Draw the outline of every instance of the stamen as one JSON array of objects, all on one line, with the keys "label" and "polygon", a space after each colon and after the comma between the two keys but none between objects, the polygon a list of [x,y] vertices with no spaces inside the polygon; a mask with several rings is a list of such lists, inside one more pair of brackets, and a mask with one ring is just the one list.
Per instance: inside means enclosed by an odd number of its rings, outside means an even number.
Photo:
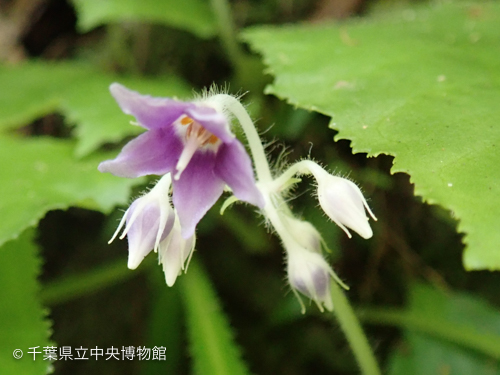
[{"label": "stamen", "polygon": [[179,179],[183,171],[187,166],[195,153],[199,148],[208,144],[211,145],[215,145],[220,141],[218,137],[208,131],[200,124],[189,117],[184,115],[184,116],[180,118],[178,123],[183,126],[187,126],[185,133],[185,142],[183,150],[179,158],[176,168],[177,172],[174,177],[175,181]]},{"label": "stamen", "polygon": [[181,125],[191,125],[194,121],[194,120],[187,116],[183,117],[182,117],[180,121]]},{"label": "stamen", "polygon": [[206,143],[213,144],[218,143],[216,142],[220,139],[218,137],[212,134],[206,142]]}]

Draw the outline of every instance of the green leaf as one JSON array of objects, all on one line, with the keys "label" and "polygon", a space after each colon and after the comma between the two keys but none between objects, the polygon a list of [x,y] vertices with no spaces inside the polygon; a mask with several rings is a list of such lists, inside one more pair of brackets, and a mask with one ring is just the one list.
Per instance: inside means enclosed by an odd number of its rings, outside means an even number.
[{"label": "green leaf", "polygon": [[[0,251],[0,301],[2,301],[0,309],[0,373],[7,375],[13,374],[38,375],[49,373],[52,366],[49,361],[44,361],[42,355],[38,354],[34,362],[32,354],[28,354],[29,348],[39,346],[36,351],[43,352],[43,347],[49,346],[50,324],[45,318],[46,312],[38,298],[39,289],[37,279],[40,272],[41,263],[36,246],[32,243],[34,231],[30,230],[21,235],[18,239],[9,242],[3,245]],[[15,359],[13,353],[15,349],[19,349],[24,353],[21,359]]]},{"label": "green leaf", "polygon": [[214,36],[216,32],[215,19],[208,2],[201,0],[186,0],[180,1],[168,0],[72,0],[78,12],[78,27],[82,32],[86,32],[97,26],[108,23],[124,22],[129,21],[138,21],[158,23],[188,31],[202,38],[209,38]]},{"label": "green leaf", "polygon": [[98,172],[97,167],[99,162],[113,157],[108,153],[98,153],[82,160],[75,160],[72,155],[74,151],[74,142],[64,141],[48,138],[36,138],[20,139],[6,136],[0,138],[0,162],[2,166],[0,170],[0,194],[1,198],[0,203],[0,244],[16,237],[28,227],[33,226],[50,210],[67,208],[75,205],[80,207],[108,212],[117,205],[123,205],[127,203],[130,195],[131,186],[143,182],[143,179],[125,179]]},{"label": "green leaf", "polygon": [[171,77],[153,80],[118,76],[103,73],[84,65],[75,63],[53,63],[31,62],[15,67],[0,66],[0,80],[4,89],[0,93],[0,128],[10,128],[23,125],[39,117],[55,112],[59,112],[68,117],[68,122],[76,126],[75,132],[78,142],[74,153],[78,156],[84,156],[95,150],[104,143],[121,141],[125,136],[138,134],[144,129],[128,124],[131,119],[124,115],[107,89],[112,82],[119,82],[142,93],[159,96],[172,96],[189,97],[191,93],[182,82]]},{"label": "green leaf", "polygon": [[466,233],[464,240],[467,245],[463,260],[467,269],[500,269],[500,230],[500,168],[500,110],[500,76],[498,46],[500,35],[500,2],[486,2],[466,5],[452,1],[395,11],[364,20],[347,22],[337,25],[305,25],[285,27],[263,27],[247,30],[243,35],[256,51],[262,53],[269,72],[276,78],[266,91],[300,107],[332,116],[331,127],[339,131],[335,139],[351,139],[354,152],[365,152],[372,157],[383,153],[395,156],[392,173],[407,172],[415,186],[415,193],[431,204],[439,204],[450,210],[453,216],[460,220],[458,231]]},{"label": "green leaf", "polygon": [[[425,334],[411,326],[407,326],[405,333],[406,345],[392,356],[390,363],[390,374],[421,375],[444,373],[461,375],[478,374],[500,374],[498,363],[499,356],[496,356],[496,361],[488,358],[477,348],[460,346],[461,342],[452,340],[448,341],[443,337]],[[448,324],[456,325],[455,329],[465,333],[470,332],[477,335],[483,335],[485,347],[494,350],[500,340],[500,316],[499,311],[493,308],[479,298],[457,293],[445,294],[423,285],[414,285],[411,292],[410,303],[410,312],[413,316],[439,324],[435,319],[443,320]],[[485,337],[496,335],[497,343],[489,342]],[[465,343],[476,341],[471,339]]]},{"label": "green leaf", "polygon": [[360,318],[365,322],[376,324],[386,324],[399,326],[405,330],[406,342],[394,356],[391,362],[392,374],[419,374],[442,373],[444,368],[449,370],[443,373],[462,374],[499,374],[498,361],[500,357],[500,311],[479,298],[465,294],[439,291],[424,285],[417,284],[412,286],[410,294],[409,307],[405,310],[381,308],[365,308],[359,311]]},{"label": "green leaf", "polygon": [[180,281],[183,290],[182,294],[186,311],[187,325],[191,352],[194,362],[194,375],[241,375],[250,374],[243,361],[238,347],[234,341],[228,320],[223,313],[214,291],[207,276],[196,261],[192,261],[189,266],[189,271]]},{"label": "green leaf", "polygon": [[124,281],[137,275],[138,274],[131,272],[126,266],[128,260],[124,258],[113,262],[95,267],[88,271],[83,273],[73,274],[63,277],[44,285],[40,294],[40,298],[43,303],[51,306],[65,303],[79,297],[88,295],[107,288]]},{"label": "green leaf", "polygon": [[150,281],[149,285],[152,291],[151,306],[151,310],[148,322],[146,338],[146,347],[164,346],[167,348],[164,361],[141,361],[141,375],[173,374],[177,374],[181,373],[180,367],[184,353],[185,348],[184,335],[184,313],[180,293],[180,289],[176,287],[170,288],[166,285],[165,276],[160,267],[156,264],[151,266],[148,273]]},{"label": "green leaf", "polygon": [[406,342],[399,350],[394,353],[389,362],[389,375],[426,375],[430,374],[477,375],[488,375],[499,374],[498,365],[494,360],[491,360],[472,351],[461,348],[444,341],[437,340],[418,333],[410,332],[406,332]]}]

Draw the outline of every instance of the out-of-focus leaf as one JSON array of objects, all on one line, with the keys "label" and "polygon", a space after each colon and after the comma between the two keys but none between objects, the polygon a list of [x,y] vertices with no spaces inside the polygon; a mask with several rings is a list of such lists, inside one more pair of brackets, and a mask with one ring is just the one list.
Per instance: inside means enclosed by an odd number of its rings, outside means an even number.
[{"label": "out-of-focus leaf", "polygon": [[152,80],[117,76],[103,73],[78,63],[52,63],[33,62],[14,67],[0,66],[0,80],[3,88],[0,92],[0,127],[8,128],[23,125],[39,117],[57,111],[68,117],[69,122],[76,125],[77,146],[75,150],[76,156],[84,156],[96,149],[104,143],[119,141],[128,135],[135,135],[142,131],[141,127],[128,125],[127,120],[110,94],[108,88],[111,83],[117,81],[141,93],[159,96],[172,96],[187,97],[192,94],[181,81],[173,78]]},{"label": "out-of-focus leaf", "polygon": [[415,192],[431,204],[440,204],[451,211],[453,216],[460,220],[458,230],[467,234],[464,239],[467,247],[463,257],[466,269],[500,269],[500,230],[500,168],[500,110],[500,48],[500,2],[461,3],[446,2],[401,10],[360,21],[345,22],[340,25],[305,25],[286,27],[259,27],[247,30],[243,35],[256,51],[262,53],[269,72],[275,76],[275,81],[266,90],[292,104],[331,116],[331,127],[339,131],[335,139],[350,139],[354,152],[365,152],[372,157],[383,153],[395,156],[392,172],[407,172],[415,186]]},{"label": "out-of-focus leaf", "polygon": [[209,38],[215,35],[216,31],[216,26],[214,17],[208,1],[200,0],[184,0],[180,1],[172,0],[73,0],[77,10],[78,16],[78,26],[81,31],[87,31],[102,24],[129,21],[140,21],[158,23],[188,31],[202,38]]},{"label": "out-of-focus leaf", "polygon": [[[390,375],[456,374],[460,375],[479,374],[500,374],[500,367],[497,359],[491,359],[477,351],[458,345],[463,343],[450,341],[427,334],[408,326],[405,332],[405,343],[393,355],[390,361]],[[496,335],[500,340],[500,312],[487,304],[479,298],[457,293],[447,295],[422,285],[415,285],[412,289],[410,304],[410,313],[424,320],[432,321],[438,319],[451,324],[457,324],[456,328],[465,327],[485,336]]]},{"label": "out-of-focus leaf", "polygon": [[[39,289],[37,281],[41,263],[36,246],[32,243],[33,231],[29,230],[21,235],[18,239],[10,241],[2,246],[0,253],[0,338],[0,374],[40,375],[49,373],[51,366],[50,361],[43,361],[43,354],[36,354],[36,360],[33,360],[33,354],[28,354],[30,347],[37,347],[36,351],[43,353],[43,347],[49,346],[50,324],[45,318],[46,314],[38,299],[38,293]],[[17,348],[23,352],[22,358],[18,359],[14,358],[14,352]]]},{"label": "out-of-focus leaf", "polygon": [[43,303],[50,306],[65,303],[79,297],[94,293],[98,291],[119,283],[129,278],[136,276],[137,274],[130,271],[126,266],[127,259],[122,259],[117,261],[96,267],[84,273],[72,274],[56,280],[44,285],[41,291],[40,298]]},{"label": "out-of-focus leaf", "polygon": [[150,285],[153,291],[153,296],[151,299],[152,307],[148,323],[146,347],[150,348],[164,346],[167,348],[164,361],[141,361],[141,375],[174,374],[181,373],[180,366],[184,354],[184,317],[179,288],[175,287],[171,288],[167,287],[164,274],[159,266],[154,265],[154,268],[150,268],[149,276],[150,280]]},{"label": "out-of-focus leaf", "polygon": [[182,295],[186,312],[188,333],[191,353],[194,363],[194,374],[199,375],[245,375],[250,373],[242,359],[238,346],[234,341],[229,323],[220,306],[219,302],[207,276],[196,261],[191,261],[187,275],[183,276],[180,281],[183,290]]},{"label": "out-of-focus leaf", "polygon": [[389,375],[426,375],[430,374],[477,375],[496,375],[500,373],[497,361],[485,357],[471,350],[468,350],[445,341],[439,340],[414,332],[407,332],[405,336],[407,341],[393,354],[389,364]]},{"label": "out-of-focus leaf", "polygon": [[143,179],[125,179],[98,172],[97,167],[98,163],[113,156],[108,153],[97,153],[80,161],[73,158],[74,142],[57,140],[49,138],[31,138],[23,139],[2,136],[0,140],[0,182],[0,218],[0,244],[16,237],[28,227],[33,226],[51,209],[65,209],[70,206],[75,206],[108,212],[116,205],[127,203],[132,185],[143,182]]}]

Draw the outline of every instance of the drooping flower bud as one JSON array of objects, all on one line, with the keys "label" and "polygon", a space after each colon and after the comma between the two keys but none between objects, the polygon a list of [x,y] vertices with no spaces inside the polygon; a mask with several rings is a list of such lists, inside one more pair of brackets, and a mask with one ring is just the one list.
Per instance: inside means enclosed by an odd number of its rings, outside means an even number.
[{"label": "drooping flower bud", "polygon": [[323,170],[324,173],[315,173],[318,186],[317,192],[320,205],[326,214],[338,225],[345,231],[350,239],[351,235],[347,227],[356,232],[362,237],[366,239],[372,237],[373,233],[368,221],[368,218],[365,213],[365,208],[375,221],[376,218],[370,209],[358,186],[351,181],[347,179],[332,175]]},{"label": "drooping flower bud", "polygon": [[[287,251],[288,256],[287,263],[288,280],[294,291],[297,291],[314,301],[322,312],[323,307],[330,311],[333,310],[333,304],[330,293],[330,278],[333,272],[323,257],[318,253],[305,250],[301,248],[297,248],[292,251]],[[306,310],[302,304],[303,312]]]},{"label": "drooping flower bud", "polygon": [[314,226],[310,222],[298,219],[294,217],[286,215],[283,215],[282,218],[286,224],[288,228],[289,233],[300,246],[309,251],[320,253],[322,249],[322,245],[326,246],[320,234]]}]

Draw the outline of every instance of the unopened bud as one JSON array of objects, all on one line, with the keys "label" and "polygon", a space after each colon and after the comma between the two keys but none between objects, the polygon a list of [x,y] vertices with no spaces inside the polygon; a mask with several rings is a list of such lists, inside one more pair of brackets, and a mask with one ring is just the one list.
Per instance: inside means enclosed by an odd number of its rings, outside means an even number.
[{"label": "unopened bud", "polygon": [[351,181],[347,179],[331,175],[325,172],[316,177],[318,185],[318,197],[320,205],[326,214],[351,237],[348,228],[352,229],[365,239],[372,237],[373,233],[368,221],[368,218],[365,213],[365,208],[372,218],[376,220],[358,186]]}]

